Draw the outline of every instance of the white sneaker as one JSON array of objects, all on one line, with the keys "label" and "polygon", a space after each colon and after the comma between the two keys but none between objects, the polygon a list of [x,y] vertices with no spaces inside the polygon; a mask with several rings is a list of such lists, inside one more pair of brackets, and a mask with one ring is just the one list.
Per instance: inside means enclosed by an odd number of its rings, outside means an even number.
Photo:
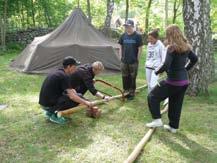
[{"label": "white sneaker", "polygon": [[156,119],[151,122],[146,124],[147,127],[152,128],[159,127],[163,126],[163,123],[161,119]]},{"label": "white sneaker", "polygon": [[173,128],[168,125],[164,125],[163,128],[168,131],[172,133],[176,133],[177,131],[177,129]]}]

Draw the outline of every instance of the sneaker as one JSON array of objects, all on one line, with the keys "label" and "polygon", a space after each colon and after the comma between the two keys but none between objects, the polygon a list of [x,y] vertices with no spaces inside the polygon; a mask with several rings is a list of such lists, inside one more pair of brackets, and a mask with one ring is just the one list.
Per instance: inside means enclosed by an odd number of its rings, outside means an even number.
[{"label": "sneaker", "polygon": [[128,95],[127,100],[133,100],[134,99],[134,95]]},{"label": "sneaker", "polygon": [[47,119],[51,119],[49,118],[53,115],[51,114],[55,114],[49,111],[44,110],[46,111],[44,111],[44,115]]},{"label": "sneaker", "polygon": [[128,90],[124,90],[123,93],[125,98],[128,98],[129,96],[129,91]]},{"label": "sneaker", "polygon": [[164,100],[163,106],[167,105],[169,101],[168,97],[167,99]]},{"label": "sneaker", "polygon": [[58,124],[64,124],[68,121],[63,117],[58,117],[57,114],[52,114],[49,119],[51,121]]},{"label": "sneaker", "polygon": [[168,125],[164,125],[163,128],[168,131],[172,133],[176,133],[177,131],[177,129],[173,128]]},{"label": "sneaker", "polygon": [[161,127],[163,126],[163,123],[161,119],[156,119],[151,122],[146,124],[146,126],[150,128]]},{"label": "sneaker", "polygon": [[3,110],[7,108],[7,105],[3,104],[5,105],[1,104],[0,105],[0,110]]}]

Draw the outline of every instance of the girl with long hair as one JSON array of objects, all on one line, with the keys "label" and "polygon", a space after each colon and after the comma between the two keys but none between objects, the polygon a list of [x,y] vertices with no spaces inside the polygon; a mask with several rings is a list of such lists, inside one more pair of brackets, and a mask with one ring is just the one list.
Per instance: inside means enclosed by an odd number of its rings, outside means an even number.
[{"label": "girl with long hair", "polygon": [[153,121],[145,125],[148,127],[160,127],[164,125],[161,119],[160,108],[160,102],[169,97],[169,106],[168,112],[169,124],[164,126],[165,129],[173,133],[175,133],[179,127],[179,124],[184,96],[189,83],[188,75],[188,71],[194,66],[198,59],[192,50],[191,45],[190,45],[180,29],[177,25],[169,25],[166,30],[166,40],[168,47],[166,57],[164,63],[160,67],[155,70],[155,74],[157,75],[165,71],[166,71],[167,75],[167,79],[162,81],[149,93],[148,97],[148,101],[149,109],[152,115]]}]

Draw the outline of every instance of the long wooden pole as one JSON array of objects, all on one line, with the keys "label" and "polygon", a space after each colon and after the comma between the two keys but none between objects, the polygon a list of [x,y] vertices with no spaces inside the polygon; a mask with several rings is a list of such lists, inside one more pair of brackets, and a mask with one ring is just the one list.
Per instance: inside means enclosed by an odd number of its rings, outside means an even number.
[{"label": "long wooden pole", "polygon": [[[125,163],[133,163],[136,159],[140,153],[141,151],[147,143],[148,141],[151,137],[156,129],[157,128],[150,128],[143,138],[141,140],[134,149],[132,153],[129,156],[124,162]],[[162,111],[161,110],[161,114],[163,114],[167,112],[168,108],[168,104],[166,104],[166,105]]]},{"label": "long wooden pole", "polygon": [[[87,107],[86,105],[79,105],[79,106],[72,108],[66,110],[60,111],[56,114],[58,114],[58,116],[62,116],[72,114],[84,109],[88,108]],[[121,93],[120,95],[118,95],[110,97],[110,99],[108,100],[102,99],[104,100],[97,100],[92,102],[94,106],[97,105],[98,105],[109,102],[113,100],[122,98],[123,97]],[[144,85],[142,86],[137,88],[136,91],[137,92],[142,89],[146,88],[147,86],[148,85]],[[126,95],[128,94],[123,94]]]}]

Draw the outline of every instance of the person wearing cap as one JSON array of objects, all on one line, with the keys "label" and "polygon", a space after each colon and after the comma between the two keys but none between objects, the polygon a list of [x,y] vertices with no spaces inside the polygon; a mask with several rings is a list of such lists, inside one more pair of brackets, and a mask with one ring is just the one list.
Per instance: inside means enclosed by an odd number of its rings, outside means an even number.
[{"label": "person wearing cap", "polygon": [[73,88],[77,91],[76,92],[81,94],[82,96],[89,90],[91,94],[100,98],[104,99],[109,100],[110,97],[105,95],[97,90],[94,85],[94,78],[95,76],[100,74],[104,69],[102,62],[98,61],[95,62],[91,64],[85,64],[78,67],[76,71],[72,74],[70,76],[70,83],[72,87]]},{"label": "person wearing cap", "polygon": [[132,100],[133,99],[135,95],[136,83],[137,72],[138,70],[139,56],[141,55],[142,51],[143,42],[142,41],[142,36],[135,31],[134,28],[134,24],[133,20],[127,20],[125,24],[124,23],[125,28],[125,32],[120,38],[118,43],[120,44],[121,67],[122,75],[122,79],[124,92],[129,93],[127,96],[128,100]]},{"label": "person wearing cap", "polygon": [[58,117],[57,114],[58,111],[65,110],[76,106],[79,104],[83,104],[89,106],[87,107],[92,107],[92,103],[78,96],[76,92],[70,85],[69,75],[76,71],[76,66],[81,64],[72,57],[69,56],[63,59],[63,68],[61,68],[49,74],[48,75],[45,79],[42,85],[39,97],[39,103],[42,107],[43,110],[45,110],[45,116],[51,121],[60,124],[64,124],[66,123],[66,119],[62,117]]}]

